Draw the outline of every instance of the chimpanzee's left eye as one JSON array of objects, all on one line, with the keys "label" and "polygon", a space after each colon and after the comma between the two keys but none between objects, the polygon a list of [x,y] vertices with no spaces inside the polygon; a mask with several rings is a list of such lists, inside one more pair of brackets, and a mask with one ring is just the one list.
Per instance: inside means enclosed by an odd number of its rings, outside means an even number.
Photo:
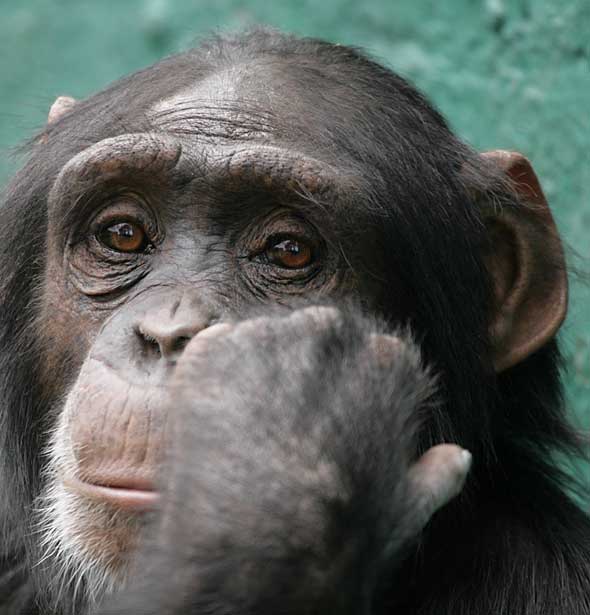
[{"label": "chimpanzee's left eye", "polygon": [[314,259],[314,253],[312,247],[304,241],[294,237],[284,236],[271,238],[268,242],[264,252],[265,256],[269,263],[287,269],[302,269],[310,265]]}]

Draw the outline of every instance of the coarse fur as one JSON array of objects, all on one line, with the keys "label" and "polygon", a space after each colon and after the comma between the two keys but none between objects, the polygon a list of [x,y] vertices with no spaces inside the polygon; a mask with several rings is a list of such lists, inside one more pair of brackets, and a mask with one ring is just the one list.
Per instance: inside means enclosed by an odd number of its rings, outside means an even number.
[{"label": "coarse fur", "polygon": [[[568,481],[554,457],[579,453],[579,443],[565,416],[559,373],[560,355],[555,339],[511,369],[496,375],[490,357],[489,318],[493,285],[482,255],[490,248],[483,221],[488,211],[527,208],[495,169],[453,135],[443,119],[410,84],[354,49],[259,29],[246,35],[211,39],[195,49],[127,77],[77,105],[30,143],[28,160],[5,190],[0,211],[0,398],[2,402],[0,431],[3,549],[0,582],[0,613],[36,613],[56,575],[38,566],[37,498],[43,494],[43,454],[66,394],[81,368],[73,353],[63,353],[59,362],[43,366],[48,342],[39,334],[52,323],[40,321],[40,290],[46,274],[47,228],[47,197],[60,170],[77,153],[107,137],[142,131],[167,132],[148,111],[169,93],[181,93],[196,80],[261,66],[284,87],[293,86],[291,125],[278,124],[273,111],[253,103],[245,118],[228,104],[226,127],[242,138],[270,126],[287,141],[300,137],[311,156],[319,152],[334,165],[344,160],[346,177],[355,177],[355,189],[331,212],[319,198],[314,204],[333,224],[336,249],[346,240],[370,248],[374,256],[361,262],[353,253],[344,256],[356,264],[353,274],[380,289],[365,304],[396,324],[411,324],[426,361],[439,372],[444,405],[427,420],[420,433],[422,450],[437,442],[456,442],[472,451],[476,464],[464,494],[433,521],[418,548],[391,582],[397,588],[376,611],[419,615],[587,615],[590,611],[590,521],[567,494]],[[76,578],[61,594],[55,613],[81,612],[74,593]],[[188,107],[182,116],[210,131],[209,109]]]}]

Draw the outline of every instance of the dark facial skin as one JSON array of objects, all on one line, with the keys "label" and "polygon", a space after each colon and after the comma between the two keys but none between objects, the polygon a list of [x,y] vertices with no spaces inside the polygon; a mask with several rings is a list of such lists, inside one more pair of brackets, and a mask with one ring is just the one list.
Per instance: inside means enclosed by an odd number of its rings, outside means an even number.
[{"label": "dark facial skin", "polygon": [[356,302],[365,313],[381,315],[390,327],[411,326],[427,364],[438,373],[442,405],[419,429],[417,455],[440,442],[455,442],[470,450],[478,462],[459,501],[446,507],[425,531],[422,545],[399,570],[385,607],[407,613],[541,613],[540,605],[558,604],[548,615],[562,615],[566,599],[578,615],[590,590],[588,521],[565,494],[563,474],[553,463],[552,451],[568,454],[578,446],[561,403],[556,333],[567,311],[567,277],[559,235],[530,162],[518,154],[498,151],[480,155],[463,144],[422,96],[401,78],[346,47],[259,31],[233,39],[213,41],[128,77],[85,101],[57,100],[48,125],[32,144],[30,158],[2,198],[0,237],[0,432],[4,541],[0,604],[16,605],[10,613],[34,613],[39,604],[55,603],[58,613],[81,613],[86,605],[121,583],[146,511],[158,503],[154,485],[168,429],[169,382],[189,340],[214,324],[246,320],[274,306],[290,309],[317,303]]},{"label": "dark facial skin", "polygon": [[[367,295],[342,253],[354,258],[354,246],[332,245],[338,223],[331,220],[336,212],[317,207],[317,202],[336,203],[342,190],[354,184],[344,172],[281,143],[264,132],[250,133],[247,140],[224,132],[226,127],[215,113],[204,130],[221,133],[206,139],[171,134],[187,127],[187,119],[170,120],[185,103],[174,99],[160,103],[154,117],[166,116],[168,133],[125,135],[97,143],[70,160],[59,175],[49,195],[49,247],[40,319],[53,322],[46,332],[47,366],[63,364],[65,352],[73,363],[84,360],[76,381],[68,394],[53,442],[53,500],[67,498],[75,512],[60,523],[76,527],[79,547],[115,575],[135,537],[133,516],[155,503],[154,485],[166,426],[166,384],[188,340],[210,325],[245,314],[260,304],[294,305],[308,301]],[[195,84],[189,99],[213,108],[208,84]],[[234,91],[216,90],[216,96],[231,99]],[[262,84],[254,83],[252,91],[263,91]],[[123,512],[113,518],[114,508]],[[247,99],[249,90],[239,95]]]}]

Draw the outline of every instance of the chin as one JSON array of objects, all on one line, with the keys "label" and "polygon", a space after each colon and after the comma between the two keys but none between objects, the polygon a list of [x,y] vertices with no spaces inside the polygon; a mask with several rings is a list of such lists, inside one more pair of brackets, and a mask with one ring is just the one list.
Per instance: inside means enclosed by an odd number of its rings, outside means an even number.
[{"label": "chin", "polygon": [[35,533],[40,538],[35,556],[35,576],[38,584],[43,586],[40,593],[49,597],[47,608],[58,608],[60,604],[93,605],[104,597],[125,587],[128,575],[130,556],[136,549],[145,517],[141,511],[104,499],[90,497],[84,491],[73,488],[71,477],[76,477],[77,467],[72,455],[68,455],[67,439],[63,439],[65,430],[58,429],[48,452],[49,461],[45,479],[45,488],[35,507]]}]

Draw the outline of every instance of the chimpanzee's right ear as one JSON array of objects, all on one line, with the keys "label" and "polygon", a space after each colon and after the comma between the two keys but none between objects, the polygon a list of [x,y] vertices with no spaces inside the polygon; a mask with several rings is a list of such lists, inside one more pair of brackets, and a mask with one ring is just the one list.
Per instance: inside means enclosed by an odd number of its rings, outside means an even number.
[{"label": "chimpanzee's right ear", "polygon": [[73,97],[67,96],[58,96],[50,108],[48,115],[47,123],[51,124],[58,120],[75,106],[77,102]]},{"label": "chimpanzee's right ear", "polygon": [[490,327],[494,365],[497,372],[508,369],[539,349],[555,336],[566,315],[567,309],[568,283],[564,252],[554,220],[537,177],[529,161],[519,153],[497,150],[483,153],[482,157],[503,173],[521,202],[519,207],[487,212],[486,221],[490,243],[489,252],[486,256],[486,264],[494,283],[494,306]]}]

